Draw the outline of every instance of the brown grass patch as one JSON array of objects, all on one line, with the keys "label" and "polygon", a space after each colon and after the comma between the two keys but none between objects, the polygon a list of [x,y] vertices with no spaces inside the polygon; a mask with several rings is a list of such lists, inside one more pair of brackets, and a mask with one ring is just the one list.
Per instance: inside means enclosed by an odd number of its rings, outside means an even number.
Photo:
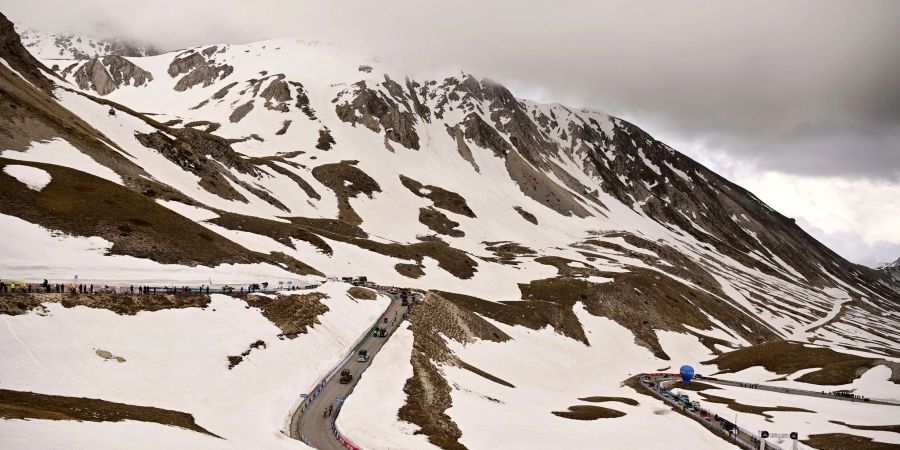
[{"label": "brown grass patch", "polygon": [[788,341],[775,341],[743,348],[720,355],[704,364],[716,364],[722,373],[735,372],[756,366],[761,366],[770,371],[782,375],[787,375],[805,369],[819,367],[822,369],[802,375],[796,381],[822,385],[838,385],[850,383],[869,369],[880,364],[881,360],[836,352],[828,348],[816,347],[807,347],[804,343]]},{"label": "brown grass patch", "polygon": [[518,243],[507,241],[484,241],[481,243],[486,245],[485,249],[492,252],[496,257],[490,260],[497,263],[509,265],[518,265],[517,258],[521,256],[532,256],[537,255],[535,251]]},{"label": "brown grass patch", "polygon": [[291,339],[307,332],[309,327],[320,323],[317,317],[330,310],[321,300],[329,297],[323,293],[312,293],[308,294],[279,295],[274,299],[260,295],[247,295],[244,299],[250,306],[262,309],[262,314],[282,331],[281,335]]},{"label": "brown grass patch", "polygon": [[595,403],[606,402],[618,402],[627,404],[633,406],[638,406],[639,402],[631,398],[623,397],[597,396],[591,396],[589,397],[579,398],[579,400],[587,402]]},{"label": "brown grass patch", "polygon": [[192,415],[187,413],[159,408],[118,403],[97,399],[70,397],[0,389],[0,417],[11,419],[70,420],[99,422],[117,422],[128,420],[156,423],[169,426],[174,426],[219,438],[220,437],[197,425]]},{"label": "brown grass patch", "polygon": [[[407,395],[406,403],[399,411],[399,419],[418,425],[421,429],[415,433],[428,435],[429,442],[446,450],[463,450],[467,448],[458,441],[462,434],[457,425],[445,412],[452,405],[451,388],[435,363],[443,363],[464,367],[459,359],[453,355],[442,335],[460,342],[471,342],[480,338],[502,343],[510,337],[482,318],[459,307],[430,291],[408,315],[414,339],[411,361],[413,368],[413,376],[407,380],[403,390]],[[479,375],[488,374],[480,370]]]},{"label": "brown grass patch", "polygon": [[266,343],[261,340],[257,340],[249,345],[247,349],[239,355],[227,357],[228,363],[228,369],[230,370],[242,362],[244,358],[248,356],[252,351],[252,350],[261,348],[266,349]]},{"label": "brown grass patch", "polygon": [[436,260],[441,268],[459,278],[466,279],[470,278],[474,275],[477,263],[464,252],[450,246],[443,241],[433,240],[408,244],[379,242],[367,239],[366,233],[356,226],[339,220],[322,219],[290,218],[292,222],[305,226],[311,231],[321,236],[354,245],[366,250],[403,260],[414,261],[420,265],[426,256]]},{"label": "brown grass patch", "polygon": [[341,161],[343,162],[322,165],[314,168],[311,173],[317,180],[334,192],[338,198],[339,219],[353,225],[360,225],[362,220],[349,203],[349,198],[364,194],[370,198],[376,192],[381,192],[380,187],[376,181],[354,165],[356,161]]},{"label": "brown grass patch", "polygon": [[206,308],[210,301],[209,296],[202,294],[171,294],[143,295],[121,294],[83,294],[41,293],[7,293],[0,296],[0,315],[19,315],[39,307],[44,303],[58,303],[67,308],[78,306],[84,306],[97,309],[106,309],[121,315],[134,315],[141,311],[157,311],[166,309],[195,308]]},{"label": "brown grass patch", "polygon": [[215,211],[219,216],[207,222],[233,230],[239,230],[269,237],[291,248],[296,248],[291,239],[295,239],[309,243],[326,255],[331,255],[333,250],[324,240],[304,227],[291,222],[281,222],[273,220],[221,211]]},{"label": "brown grass patch", "polygon": [[375,300],[377,296],[376,292],[370,289],[356,286],[355,286],[348,289],[347,293],[352,297],[356,299],[365,300]]},{"label": "brown grass patch", "polygon": [[[740,333],[752,343],[767,338],[775,339],[775,335],[765,326],[749,316],[705,292],[693,288],[653,270],[629,266],[630,272],[599,274],[615,280],[607,283],[595,283],[582,279],[561,277],[538,280],[519,285],[523,300],[542,300],[556,304],[570,311],[576,302],[582,302],[588,312],[594,315],[608,318],[629,329],[635,336],[635,342],[650,349],[660,359],[670,359],[660,345],[656,334],[656,330],[667,330],[685,333],[692,332],[685,325],[704,330],[712,329],[716,325],[703,314],[697,314],[698,307]],[[702,336],[697,336],[705,346],[711,347],[718,342]],[[749,327],[749,332],[738,323]]]},{"label": "brown grass patch", "polygon": [[889,432],[900,433],[900,425],[854,425],[850,424],[840,421],[830,420],[829,422],[840,425],[850,428],[858,430],[881,431],[885,431]]},{"label": "brown grass patch", "polygon": [[394,268],[400,274],[409,278],[417,279],[418,278],[425,275],[425,273],[421,266],[415,264],[411,264],[397,263]]},{"label": "brown grass patch", "polygon": [[[281,259],[251,251],[160,205],[149,196],[140,194],[110,181],[79,171],[57,165],[16,161],[0,158],[0,165],[21,164],[40,168],[51,174],[52,181],[38,193],[4,172],[0,172],[0,213],[11,215],[46,228],[77,236],[99,236],[113,243],[109,253],[149,259],[166,264],[215,266],[224,263],[248,263],[281,261]],[[300,274],[322,274],[296,260],[294,267],[301,268]]]},{"label": "brown grass patch", "polygon": [[770,411],[781,412],[815,412],[801,408],[778,406],[773,407],[765,406],[755,406],[742,404],[732,399],[718,396],[702,392],[697,393],[706,401],[713,403],[724,404],[730,409],[734,411],[759,415],[766,417],[767,422],[772,420],[773,416],[765,413]]},{"label": "brown grass patch", "polygon": [[580,420],[595,420],[603,418],[615,418],[625,416],[626,413],[613,409],[592,405],[576,405],[568,407],[568,411],[553,411],[552,414],[569,419]]},{"label": "brown grass patch", "polygon": [[478,368],[470,364],[460,360],[459,365],[460,367],[484,378],[501,385],[512,388],[516,388],[514,385],[500,378]]},{"label": "brown grass patch", "polygon": [[432,201],[435,207],[472,218],[476,217],[473,211],[469,208],[465,199],[460,195],[454,192],[432,185],[424,185],[418,181],[400,174],[401,183],[414,194],[423,198],[427,198]]},{"label": "brown grass patch", "polygon": [[[533,259],[536,262],[546,265],[551,266],[556,268],[559,276],[568,277],[577,277],[600,276],[602,272],[588,264],[566,258],[555,256],[541,256]],[[576,266],[571,266],[570,263],[576,263]]]},{"label": "brown grass patch", "polygon": [[453,237],[464,237],[466,233],[456,228],[460,224],[450,219],[446,215],[441,212],[429,207],[430,208],[420,208],[419,213],[419,221],[433,231],[445,235]]},{"label": "brown grass patch", "polygon": [[527,221],[535,225],[539,225],[536,216],[525,210],[519,206],[515,206],[514,208],[516,212],[517,212]]},{"label": "brown grass patch", "polygon": [[554,303],[541,301],[509,301],[493,302],[466,295],[441,291],[433,291],[443,298],[463,309],[479,314],[508,325],[519,325],[535,330],[550,326],[563,335],[587,344],[587,339],[581,324],[570,307],[566,308]]},{"label": "brown grass patch", "polygon": [[875,441],[871,438],[841,433],[827,433],[825,434],[816,434],[810,435],[808,439],[800,441],[805,444],[816,449],[821,450],[892,450],[900,449],[900,444],[894,444]]}]

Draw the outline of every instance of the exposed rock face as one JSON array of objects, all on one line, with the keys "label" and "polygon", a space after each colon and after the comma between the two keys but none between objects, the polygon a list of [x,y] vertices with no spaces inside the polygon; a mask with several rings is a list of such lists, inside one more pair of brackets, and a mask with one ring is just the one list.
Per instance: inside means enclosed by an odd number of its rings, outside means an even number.
[{"label": "exposed rock face", "polygon": [[189,89],[194,86],[201,84],[205,87],[210,85],[216,81],[223,79],[230,75],[233,71],[233,67],[226,64],[217,64],[213,58],[214,52],[208,52],[209,47],[200,54],[191,50],[180,55],[173,60],[167,71],[170,76],[174,78],[182,74],[187,74],[179,79],[174,88],[175,90],[180,92]]},{"label": "exposed rock face", "polygon": [[176,57],[170,64],[167,73],[173,78],[179,75],[188,73],[195,68],[206,64],[206,59],[200,54],[192,51],[184,56]]},{"label": "exposed rock face", "polygon": [[[358,122],[375,132],[385,131],[387,138],[404,146],[411,149],[419,150],[419,139],[415,129],[415,119],[407,104],[404,112],[400,110],[397,98],[392,98],[379,91],[369,89],[364,81],[355,84],[356,92],[352,94],[353,98],[337,104],[336,111],[338,116],[342,121],[351,123],[354,127]],[[338,101],[342,100],[343,92],[338,97]]]},{"label": "exposed rock face", "polygon": [[98,58],[93,58],[80,67],[74,74],[75,80],[79,88],[86,90],[88,89],[93,90],[102,96],[110,93],[116,89],[117,87],[112,77],[103,65]]},{"label": "exposed rock face", "polygon": [[153,80],[152,74],[138,66],[122,56],[111,55],[98,58],[92,58],[79,66],[78,63],[69,66],[62,70],[61,75],[65,77],[72,75],[76,84],[83,90],[92,90],[102,97],[125,85],[137,87],[145,85]]},{"label": "exposed rock face", "polygon": [[266,100],[265,107],[268,109],[283,112],[289,112],[289,108],[288,103],[292,98],[290,90],[290,86],[287,82],[283,81],[284,76],[282,74],[281,77],[271,81],[265,89],[261,92],[260,96]]}]

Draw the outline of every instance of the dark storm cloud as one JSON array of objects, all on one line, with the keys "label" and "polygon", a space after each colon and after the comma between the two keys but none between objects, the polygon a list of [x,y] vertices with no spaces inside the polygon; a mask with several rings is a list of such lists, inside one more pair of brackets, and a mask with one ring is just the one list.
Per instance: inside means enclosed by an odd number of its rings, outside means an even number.
[{"label": "dark storm cloud", "polygon": [[507,83],[521,96],[598,108],[636,122],[661,138],[676,141],[704,140],[705,146],[757,163],[760,168],[803,174],[900,179],[900,1],[671,2],[619,2],[427,1],[331,2],[281,1],[227,2],[212,0],[125,2],[108,0],[22,1],[1,0],[2,10],[15,20],[39,28],[126,36],[169,49],[204,43],[243,42],[283,35],[295,35],[337,42],[372,52],[413,72],[439,68],[458,68]]}]

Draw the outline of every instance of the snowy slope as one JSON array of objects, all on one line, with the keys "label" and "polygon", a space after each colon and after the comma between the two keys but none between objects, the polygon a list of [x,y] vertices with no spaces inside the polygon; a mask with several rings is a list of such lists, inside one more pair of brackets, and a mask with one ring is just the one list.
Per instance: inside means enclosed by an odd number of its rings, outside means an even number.
[{"label": "snowy slope", "polygon": [[[280,330],[255,309],[238,299],[215,294],[206,308],[141,312],[133,316],[121,316],[109,311],[79,307],[68,309],[56,303],[47,304],[45,313],[2,318],[5,324],[0,343],[4,362],[0,375],[5,389],[30,390],[46,394],[90,397],[129,404],[148,405],[192,413],[199,425],[224,439],[219,439],[172,427],[140,423],[99,423],[72,430],[65,421],[0,421],[0,436],[11,445],[24,433],[39,435],[14,448],[47,448],[58,445],[63,434],[70,447],[91,447],[99,441],[110,448],[116,447],[118,433],[128,433],[132,441],[143,448],[161,448],[162,443],[148,437],[159,435],[181,445],[209,448],[297,448],[298,444],[281,434],[286,411],[339,360],[389,303],[385,296],[373,301],[354,301],[345,294],[349,284],[328,283],[313,291],[329,295],[323,302],[329,309],[309,332],[294,339],[279,339]],[[227,356],[239,354],[257,339],[266,342],[265,349],[255,350],[237,366],[229,370]],[[107,361],[94,354],[97,348],[125,358],[124,362]],[[97,440],[95,432],[112,435],[110,441]]]}]

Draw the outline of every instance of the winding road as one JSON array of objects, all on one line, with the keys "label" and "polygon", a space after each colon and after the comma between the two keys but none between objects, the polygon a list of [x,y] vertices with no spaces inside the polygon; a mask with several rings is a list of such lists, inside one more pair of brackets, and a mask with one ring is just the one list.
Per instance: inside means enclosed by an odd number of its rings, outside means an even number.
[{"label": "winding road", "polygon": [[[292,414],[289,427],[290,437],[301,441],[314,448],[324,450],[359,449],[337,433],[334,423],[344,400],[353,390],[363,373],[370,365],[387,340],[404,320],[409,306],[403,306],[399,295],[382,291],[391,297],[391,302],[376,324],[369,328],[366,335],[359,343],[318,385],[305,399]],[[354,376],[349,384],[341,384],[339,380],[341,371],[346,369]],[[386,337],[374,337],[373,332],[376,326],[387,328]],[[357,362],[357,355],[360,350],[368,351],[369,359],[365,362]],[[333,413],[329,416],[325,413],[330,406]]]}]

